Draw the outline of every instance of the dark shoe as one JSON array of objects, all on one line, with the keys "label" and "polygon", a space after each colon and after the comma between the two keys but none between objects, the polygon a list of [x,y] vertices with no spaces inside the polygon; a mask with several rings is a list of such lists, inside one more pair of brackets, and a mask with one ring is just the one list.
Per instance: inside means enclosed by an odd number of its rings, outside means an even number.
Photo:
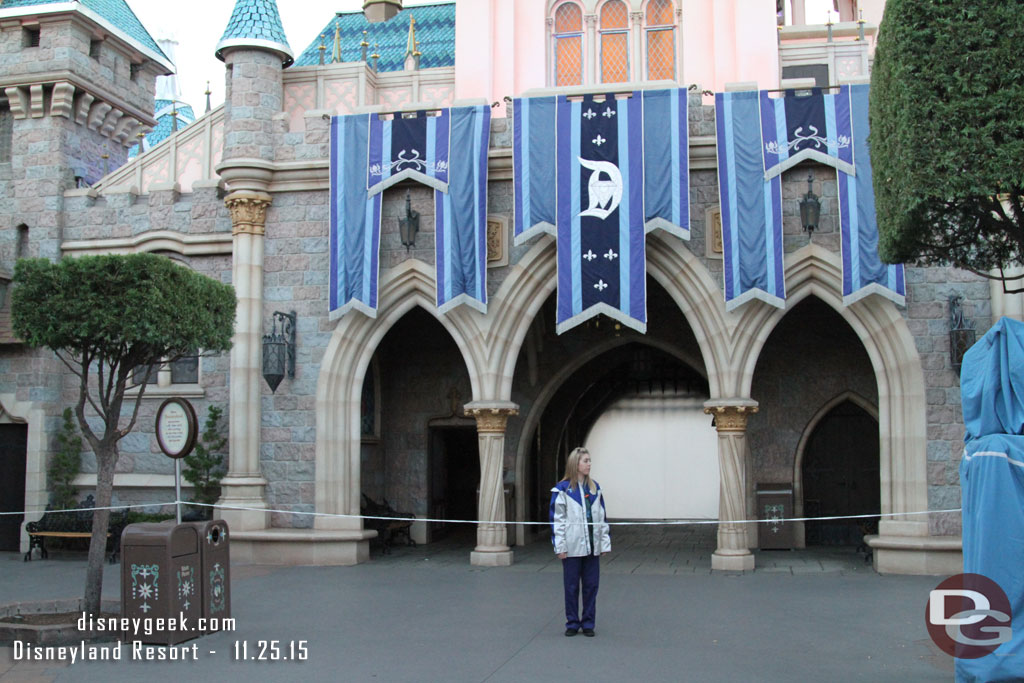
[{"label": "dark shoe", "polygon": [[576,629],[571,628],[567,628],[564,635],[567,637],[571,637],[577,635],[578,630]]},{"label": "dark shoe", "polygon": [[584,628],[583,630],[583,634],[587,637],[594,637],[595,633],[594,629],[590,628]]}]

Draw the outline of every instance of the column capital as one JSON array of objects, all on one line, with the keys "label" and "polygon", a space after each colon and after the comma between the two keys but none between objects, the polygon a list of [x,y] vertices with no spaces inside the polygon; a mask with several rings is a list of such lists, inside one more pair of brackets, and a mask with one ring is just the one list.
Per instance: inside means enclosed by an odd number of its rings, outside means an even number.
[{"label": "column capital", "polygon": [[598,14],[586,14],[582,17],[588,28],[593,28],[597,26],[598,20]]},{"label": "column capital", "polygon": [[518,414],[518,405],[512,402],[496,401],[476,401],[465,404],[464,413],[475,418],[477,422],[478,432],[504,433],[508,417]]},{"label": "column capital", "polygon": [[719,433],[726,432],[745,432],[748,416],[759,411],[758,402],[751,399],[726,399],[724,400],[712,400],[704,403],[704,412],[714,416],[716,429]]},{"label": "column capital", "polygon": [[225,204],[230,211],[232,223],[232,235],[245,234],[264,235],[265,229],[266,209],[271,204],[273,197],[267,193],[247,190],[242,190],[230,193],[225,199]]}]

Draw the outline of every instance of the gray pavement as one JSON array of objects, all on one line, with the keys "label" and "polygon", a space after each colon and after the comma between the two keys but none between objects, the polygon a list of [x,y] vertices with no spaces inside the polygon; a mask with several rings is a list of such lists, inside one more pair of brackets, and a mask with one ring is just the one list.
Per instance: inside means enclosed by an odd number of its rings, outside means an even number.
[{"label": "gray pavement", "polygon": [[[853,549],[757,552],[758,570],[739,575],[710,572],[714,527],[620,528],[613,529],[614,552],[603,559],[596,638],[564,638],[560,568],[545,540],[516,549],[516,564],[506,568],[477,568],[467,562],[472,539],[458,533],[445,541],[415,548],[402,547],[357,567],[278,567],[237,565],[232,566],[233,612],[238,628],[198,639],[198,662],[131,661],[129,649],[120,662],[12,662],[12,648],[0,648],[0,681],[178,681],[198,678],[221,681],[520,681],[561,680],[612,681],[951,681],[954,662],[931,643],[924,626],[925,603],[940,577],[879,576]],[[50,560],[23,563],[17,553],[0,553],[0,603],[81,596],[85,554],[53,553]],[[269,640],[278,640],[283,651],[304,640],[307,661],[235,661],[236,643],[247,643],[250,656]],[[119,597],[119,567],[107,565],[104,597]]]}]

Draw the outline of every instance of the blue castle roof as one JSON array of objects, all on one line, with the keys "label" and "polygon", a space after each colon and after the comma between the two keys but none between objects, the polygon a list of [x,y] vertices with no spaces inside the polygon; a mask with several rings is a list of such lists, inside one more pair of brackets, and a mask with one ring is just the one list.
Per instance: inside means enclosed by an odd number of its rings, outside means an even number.
[{"label": "blue castle roof", "polygon": [[320,34],[324,35],[325,60],[329,62],[334,51],[335,34],[338,30],[342,62],[360,61],[363,30],[367,31],[368,56],[376,50],[379,55],[378,70],[383,72],[403,70],[406,54],[410,15],[415,18],[416,35],[421,53],[420,68],[430,68],[455,66],[455,2],[406,7],[389,20],[381,22],[369,22],[362,12],[338,13],[296,60],[296,66],[318,65],[319,61]]},{"label": "blue castle roof", "polygon": [[[165,59],[166,57],[155,41],[137,17],[124,0],[76,0],[79,4],[95,13],[110,23],[129,37],[134,39]],[[68,2],[67,0],[1,0],[0,9],[21,8]]]},{"label": "blue castle roof", "polygon": [[222,52],[223,48],[240,46],[269,48],[281,54],[284,67],[290,66],[293,61],[293,55],[284,32],[275,0],[237,0],[227,27],[216,48],[216,56],[223,60]]},{"label": "blue castle roof", "polygon": [[[157,124],[150,133],[145,136],[144,150],[149,150],[172,135],[174,131],[173,116],[171,112],[176,110],[178,122],[177,129],[182,130],[197,119],[191,106],[178,100],[176,109],[172,109],[173,101],[165,99],[157,99],[155,103],[154,113],[157,120]],[[129,159],[136,157],[140,148],[136,145],[130,148],[128,155]]]}]

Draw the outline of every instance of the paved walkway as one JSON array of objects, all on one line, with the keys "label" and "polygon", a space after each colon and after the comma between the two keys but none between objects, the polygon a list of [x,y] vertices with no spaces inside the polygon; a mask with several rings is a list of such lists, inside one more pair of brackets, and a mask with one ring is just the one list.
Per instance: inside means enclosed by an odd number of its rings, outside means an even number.
[{"label": "paved walkway", "polygon": [[[221,681],[537,681],[564,680],[609,681],[952,681],[952,660],[932,646],[924,625],[924,607],[939,577],[879,576],[852,549],[757,552],[758,570],[744,574],[710,573],[713,527],[616,529],[614,552],[603,560],[596,639],[563,637],[560,567],[543,541],[517,549],[513,567],[486,569],[468,565],[469,546],[457,536],[432,545],[400,549],[355,568],[232,566],[234,630],[197,639],[198,662],[132,661],[129,648],[117,662],[14,662],[12,648],[0,648],[0,681],[176,681],[198,678]],[[0,603],[81,595],[85,564],[82,554],[23,564],[18,553],[0,553]],[[235,661],[235,649],[247,642],[250,657],[268,640],[277,640],[284,651],[304,643],[307,661]],[[119,596],[119,567],[107,566],[104,577],[105,597]],[[146,648],[144,652],[166,652],[165,648]]]}]

